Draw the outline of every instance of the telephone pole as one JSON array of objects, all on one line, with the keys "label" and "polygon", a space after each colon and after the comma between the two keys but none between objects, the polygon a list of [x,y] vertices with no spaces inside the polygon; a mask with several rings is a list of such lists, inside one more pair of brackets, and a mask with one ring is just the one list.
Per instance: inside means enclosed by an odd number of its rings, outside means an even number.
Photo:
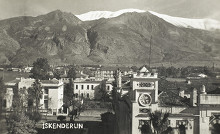
[{"label": "telephone pole", "polygon": [[150,40],[150,44],[149,57],[149,69],[151,65],[151,50],[152,40],[152,36],[151,34]]}]

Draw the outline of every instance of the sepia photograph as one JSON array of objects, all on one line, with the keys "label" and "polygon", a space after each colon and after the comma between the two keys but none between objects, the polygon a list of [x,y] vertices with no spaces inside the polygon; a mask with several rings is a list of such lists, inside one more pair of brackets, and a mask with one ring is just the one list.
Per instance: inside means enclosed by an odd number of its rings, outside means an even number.
[{"label": "sepia photograph", "polygon": [[220,134],[220,0],[215,0],[0,0],[0,134]]}]

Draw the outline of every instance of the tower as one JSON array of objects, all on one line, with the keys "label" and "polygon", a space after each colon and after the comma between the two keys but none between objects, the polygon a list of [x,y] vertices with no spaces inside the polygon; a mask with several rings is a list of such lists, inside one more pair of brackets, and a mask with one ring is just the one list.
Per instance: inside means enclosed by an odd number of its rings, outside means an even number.
[{"label": "tower", "polygon": [[140,131],[140,127],[142,126],[144,122],[148,122],[149,120],[149,112],[154,111],[158,109],[158,82],[157,73],[149,73],[148,71],[146,72],[141,72],[138,74],[134,74],[132,80],[131,78],[132,95],[132,134],[137,134],[141,133]]}]

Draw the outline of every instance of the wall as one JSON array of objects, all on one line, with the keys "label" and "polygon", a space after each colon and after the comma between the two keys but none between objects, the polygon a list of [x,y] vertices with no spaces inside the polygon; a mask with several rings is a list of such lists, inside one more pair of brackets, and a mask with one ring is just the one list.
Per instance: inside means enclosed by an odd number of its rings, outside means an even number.
[{"label": "wall", "polygon": [[[83,97],[87,98],[87,94],[89,94],[89,98],[92,99],[94,98],[94,93],[97,88],[99,85],[99,83],[74,83],[74,94],[78,94],[78,98],[82,96],[80,95],[83,94]],[[86,87],[89,86],[89,88]],[[82,88],[83,85],[83,90]],[[93,85],[93,90],[92,88]],[[78,85],[78,89],[77,87]]]},{"label": "wall", "polygon": [[58,109],[59,108],[58,105],[59,101],[58,103],[59,99],[58,101],[58,90],[56,89],[49,89],[48,93],[49,91],[48,96],[50,98],[47,98],[51,101],[48,101],[49,105],[49,108],[54,109]]},{"label": "wall", "polygon": [[220,100],[220,95],[218,94],[200,94],[200,104],[219,104]]},{"label": "wall", "polygon": [[4,100],[6,100],[6,109],[10,109],[12,107],[13,95],[14,95],[13,92],[13,88],[7,88],[6,91],[6,93],[4,97]]},{"label": "wall", "polygon": [[[96,98],[95,97],[96,92],[99,92],[96,90],[99,90],[99,87],[101,83],[101,81],[84,81],[80,82],[74,82],[74,94],[79,94],[77,95],[81,97],[81,94],[83,94],[83,97],[86,98],[87,98],[87,94],[89,94],[89,98],[92,99]],[[106,83],[106,89],[109,93],[111,91],[113,87],[110,83]],[[82,86],[83,84],[83,88],[82,90]],[[92,88],[93,85],[93,90]],[[78,85],[78,89],[77,87]]]},{"label": "wall", "polygon": [[96,117],[100,117],[100,115],[104,113],[109,112],[109,110],[107,109],[88,109],[80,113],[80,116],[89,116]]}]

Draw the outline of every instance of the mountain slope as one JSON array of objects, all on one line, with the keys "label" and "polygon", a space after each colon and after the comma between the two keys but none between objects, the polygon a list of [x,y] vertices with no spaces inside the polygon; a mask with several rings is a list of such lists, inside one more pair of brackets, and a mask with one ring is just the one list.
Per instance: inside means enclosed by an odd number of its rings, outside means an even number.
[{"label": "mountain slope", "polygon": [[[102,20],[102,22],[96,21],[99,24],[92,27],[92,31],[96,34],[96,42],[91,45],[95,48],[93,52],[92,50],[91,56],[96,55],[102,55],[102,58],[110,62],[118,62],[116,63],[124,62],[133,63],[131,62],[147,63],[150,43],[150,36],[153,36],[152,43],[152,58],[154,62],[168,62],[166,61],[174,62],[196,60],[213,60],[213,56],[219,59],[219,54],[215,54],[215,50],[219,50],[219,36],[212,36],[213,32],[204,31],[198,30],[191,31],[191,29],[188,29],[176,27],[153,15],[147,12],[145,13],[128,13],[112,19]],[[207,37],[205,39],[196,35],[201,35]],[[209,39],[213,39],[212,41]]]},{"label": "mountain slope", "polygon": [[179,27],[175,26],[154,15],[149,12],[139,13],[135,12],[125,13],[113,18],[105,19],[101,19],[90,21],[82,21],[72,14],[63,12],[58,10],[47,14],[35,17],[18,17],[0,21],[0,64],[30,64],[39,57],[47,57],[51,64],[70,64],[74,63],[79,64],[147,64],[149,59],[150,39],[152,36],[152,56],[151,54],[152,63],[179,63],[190,64],[184,62],[202,63],[212,61],[220,61],[220,55],[218,52],[220,49],[220,33],[217,31],[209,31]]},{"label": "mountain slope", "polygon": [[31,63],[38,57],[45,57],[49,59],[54,62],[63,62],[70,61],[76,59],[85,58],[89,52],[89,48],[86,37],[86,28],[78,18],[73,15],[69,13],[64,13],[58,10],[48,14],[35,17],[22,17],[1,21],[0,24],[2,31],[4,31],[10,36],[6,39],[16,40],[18,43],[20,48],[16,49],[13,55],[10,56],[10,61],[13,63],[19,63],[24,64]]},{"label": "mountain slope", "polygon": [[157,13],[152,11],[149,12],[152,13],[152,14],[157,16],[174,25],[177,26],[188,28],[193,28],[207,30],[213,30],[220,29],[220,22],[216,20],[210,19],[190,19],[186,18],[174,17],[162,14]]},{"label": "mountain slope", "polygon": [[[178,17],[174,17],[162,14],[157,13],[152,11],[148,11],[152,14],[159,17],[172,24],[176,26],[188,28],[202,29],[205,30],[213,30],[220,29],[220,22],[216,20],[210,19],[191,19]],[[124,9],[115,12],[105,11],[93,11],[79,15],[76,15],[79,19],[83,21],[87,21],[96,20],[102,18],[107,18],[105,19],[117,17],[125,13],[130,13],[134,12],[139,13],[143,13],[147,11],[136,9]]]}]

